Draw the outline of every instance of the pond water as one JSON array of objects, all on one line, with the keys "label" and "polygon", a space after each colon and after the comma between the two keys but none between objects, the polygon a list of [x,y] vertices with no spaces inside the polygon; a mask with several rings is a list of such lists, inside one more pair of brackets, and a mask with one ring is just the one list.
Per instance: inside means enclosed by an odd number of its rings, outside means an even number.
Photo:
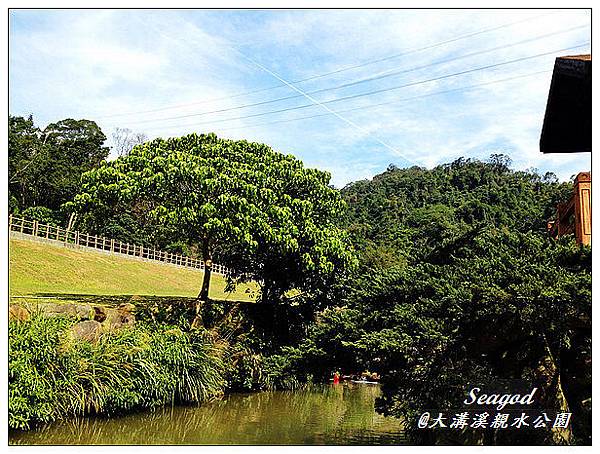
[{"label": "pond water", "polygon": [[379,415],[374,410],[374,400],[381,393],[378,385],[344,383],[336,385],[315,385],[302,390],[265,392],[247,394],[235,393],[226,396],[221,400],[197,406],[175,406],[114,418],[82,418],[58,422],[39,429],[25,432],[10,432],[10,444],[253,444],[329,444],[390,445],[406,443],[400,420]]}]

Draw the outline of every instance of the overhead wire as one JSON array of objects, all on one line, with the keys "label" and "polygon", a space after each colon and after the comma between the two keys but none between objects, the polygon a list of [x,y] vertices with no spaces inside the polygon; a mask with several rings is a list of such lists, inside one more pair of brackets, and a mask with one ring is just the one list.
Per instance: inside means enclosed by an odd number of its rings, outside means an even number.
[{"label": "overhead wire", "polygon": [[[411,49],[384,57],[365,61],[358,64],[343,67],[323,73],[292,81],[290,82],[294,84],[306,82],[352,70],[364,67],[369,65],[391,60],[438,47],[472,37],[510,27],[514,25],[539,19],[554,13],[550,12],[487,28],[461,35],[447,40],[416,48]],[[190,103],[179,104],[150,109],[96,116],[96,118],[103,119],[142,114],[151,113],[188,107],[250,95],[285,87],[285,83],[243,92],[231,95],[203,100]]]},{"label": "overhead wire", "polygon": [[[427,64],[389,73],[385,73],[331,87],[323,88],[307,92],[311,95],[345,88],[386,78],[415,71],[424,69],[438,65],[457,61],[466,58],[508,48],[567,32],[577,29],[587,27],[587,25],[580,25],[582,26],[572,27],[567,29],[541,35],[516,42],[450,58],[437,61]],[[278,98],[251,103],[208,111],[185,114],[167,117],[131,121],[127,124],[145,124],[160,121],[165,121],[204,116],[212,114],[221,113],[280,102],[295,99],[302,97],[302,95],[297,94]]]},{"label": "overhead wire", "polygon": [[317,100],[299,88],[287,81],[282,77],[273,71],[257,62],[243,53],[238,49],[236,49],[241,55],[256,66],[274,77],[288,86],[292,89],[329,112],[355,129],[369,136],[374,140],[385,147],[410,164],[416,164],[414,161],[408,158],[395,147],[378,137],[371,131],[368,130],[361,125],[343,116]]},{"label": "overhead wire", "polygon": [[[418,95],[410,97],[397,99],[390,101],[351,108],[337,111],[339,113],[345,113],[369,109],[389,105],[397,104],[408,101],[457,92],[466,91],[481,87],[500,83],[507,82],[552,72],[553,70],[549,69],[507,78],[451,89]],[[258,127],[275,124],[291,122],[323,117],[331,115],[330,113],[324,113],[312,115],[292,118],[254,124],[220,129],[220,131],[227,131]]]},{"label": "overhead wire", "polygon": [[[577,49],[588,45],[589,41],[577,45],[528,56],[527,56],[498,63],[486,65],[444,75],[385,88],[346,96],[319,102],[324,105],[350,100],[381,93],[393,91],[404,88],[420,85],[427,83],[446,79],[476,72],[503,66],[510,64],[533,59],[561,52]],[[251,118],[297,110],[304,109],[316,106],[317,104],[311,103],[263,112],[241,116],[222,119],[218,119],[201,122],[188,123],[181,125],[173,125],[145,128],[145,130],[173,129],[175,127],[197,126]]]}]

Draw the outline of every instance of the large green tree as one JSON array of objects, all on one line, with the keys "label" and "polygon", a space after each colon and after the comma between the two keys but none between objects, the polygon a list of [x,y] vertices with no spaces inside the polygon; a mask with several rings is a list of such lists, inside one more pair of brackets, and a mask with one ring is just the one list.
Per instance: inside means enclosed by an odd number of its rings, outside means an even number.
[{"label": "large green tree", "polygon": [[62,204],[72,199],[78,191],[81,174],[99,165],[108,155],[109,149],[103,145],[107,139],[97,124],[89,120],[81,120],[67,119],[52,123],[42,130],[36,126],[31,116],[27,118],[9,116],[9,188],[13,209],[23,210],[30,207],[41,206],[57,211]]},{"label": "large green tree", "polygon": [[345,268],[353,262],[353,255],[342,230],[335,225],[345,206],[338,192],[328,185],[330,177],[328,173],[304,167],[295,157],[275,152],[265,144],[219,139],[214,134],[202,135],[192,134],[181,138],[157,139],[135,147],[130,153],[84,174],[80,193],[74,199],[74,209],[96,220],[112,216],[117,212],[134,209],[143,213],[156,224],[169,229],[177,239],[198,244],[206,269],[199,297],[202,301],[208,299],[212,260],[216,259],[232,268],[231,281],[256,280],[262,285],[262,301],[277,301],[290,289],[309,290],[324,284],[335,272]]},{"label": "large green tree", "polygon": [[[359,283],[349,299],[353,304],[342,312],[355,317],[352,335],[344,339],[343,349],[354,353],[356,361],[383,373],[385,386],[379,408],[386,413],[407,419],[412,436],[437,435],[414,430],[418,412],[433,408],[448,410],[461,408],[470,384],[477,384],[483,389],[493,389],[498,380],[524,380],[539,387],[537,402],[541,410],[572,411],[578,439],[582,443],[588,435],[586,424],[589,414],[582,402],[591,397],[591,371],[587,363],[591,358],[591,252],[589,248],[579,248],[570,237],[557,242],[540,234],[515,232],[505,228],[480,226],[454,239],[416,264],[394,267],[373,274]],[[470,440],[484,442],[570,442],[574,439],[568,431],[519,435],[483,431]]]}]

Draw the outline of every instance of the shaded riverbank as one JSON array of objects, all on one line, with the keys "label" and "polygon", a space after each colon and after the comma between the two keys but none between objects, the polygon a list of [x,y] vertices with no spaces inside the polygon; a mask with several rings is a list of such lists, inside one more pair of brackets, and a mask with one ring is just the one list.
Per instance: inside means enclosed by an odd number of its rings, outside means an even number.
[{"label": "shaded riverbank", "polygon": [[9,438],[11,444],[306,444],[310,445],[319,444],[403,444],[405,439],[401,420],[382,416],[374,411],[374,401],[380,392],[379,385],[345,383],[338,385],[312,385],[300,390],[250,393],[232,393],[219,400],[198,406],[170,406],[115,418],[88,417],[62,421],[27,432],[11,431]]}]

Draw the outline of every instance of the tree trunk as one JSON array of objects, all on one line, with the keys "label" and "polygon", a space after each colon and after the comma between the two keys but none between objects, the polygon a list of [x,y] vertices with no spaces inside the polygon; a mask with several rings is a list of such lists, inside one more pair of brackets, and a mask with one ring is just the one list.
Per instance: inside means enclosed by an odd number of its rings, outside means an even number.
[{"label": "tree trunk", "polygon": [[205,266],[202,287],[198,299],[205,302],[209,300],[209,293],[210,281],[212,270],[212,258],[210,249],[209,240],[205,238],[202,245],[203,255],[203,259]]},{"label": "tree trunk", "polygon": [[[540,393],[540,402],[545,408],[554,410],[558,412],[569,412],[569,406],[562,388],[560,370],[556,362],[544,335],[543,340],[543,353],[539,359],[535,370],[535,374],[540,381],[543,387]],[[562,445],[571,443],[572,433],[571,427],[565,428],[553,428],[550,435],[551,441],[555,444],[560,444]]]},{"label": "tree trunk", "polygon": [[198,328],[204,325],[201,314],[202,303],[203,304],[209,301],[209,295],[210,283],[212,268],[212,258],[210,246],[210,242],[208,238],[204,238],[202,244],[202,250],[204,265],[204,272],[201,290],[194,304],[195,317],[192,323],[192,328]]},{"label": "tree trunk", "polygon": [[203,281],[201,290],[199,295],[198,298],[199,299],[203,301],[208,301],[209,289],[211,273],[211,267],[208,265],[205,266]]}]

